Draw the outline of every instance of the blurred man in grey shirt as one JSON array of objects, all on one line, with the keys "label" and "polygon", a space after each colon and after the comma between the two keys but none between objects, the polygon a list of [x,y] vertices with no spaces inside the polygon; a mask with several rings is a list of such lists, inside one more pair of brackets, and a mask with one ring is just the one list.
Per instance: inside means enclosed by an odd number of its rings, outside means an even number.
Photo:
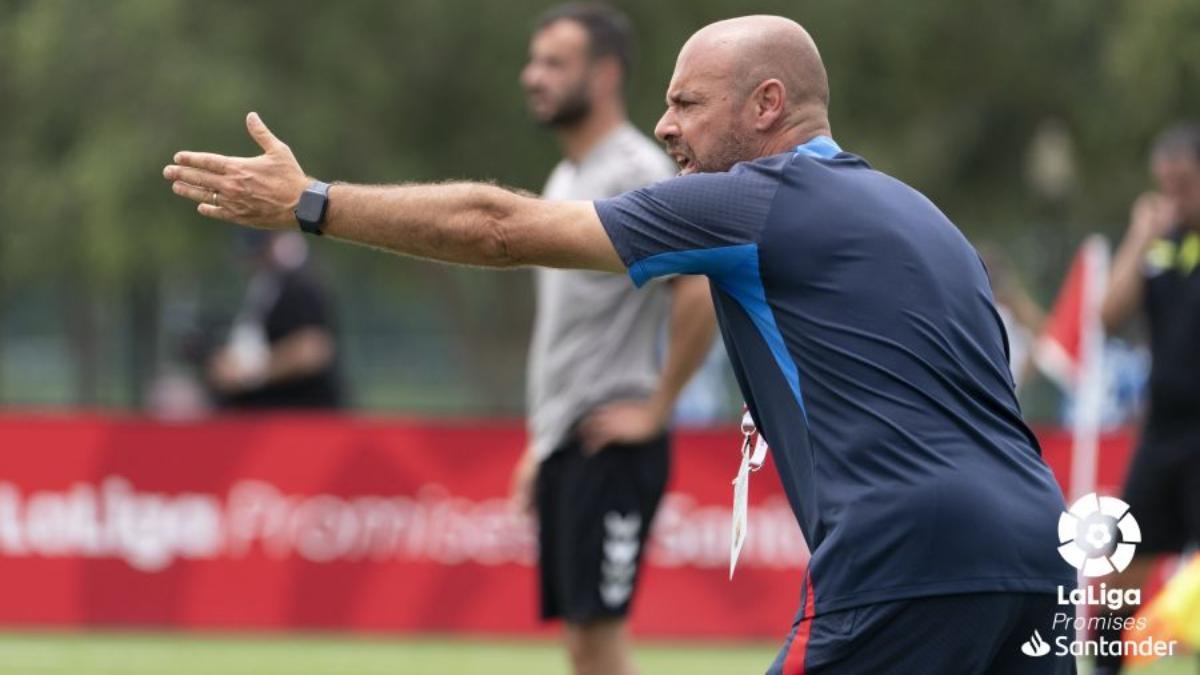
[{"label": "blurred man in grey shirt", "polygon": [[[668,422],[676,397],[708,352],[716,326],[706,278],[680,277],[638,291],[623,277],[606,273],[538,268],[536,273],[537,313],[528,366],[528,449],[512,477],[514,501],[538,515],[542,617],[565,619],[568,650],[575,673],[636,673],[625,622],[650,524],[666,485],[669,462]],[[632,56],[632,34],[627,17],[606,6],[574,3],[551,8],[539,21],[531,41],[529,61],[521,76],[533,117],[555,132],[564,156],[545,185],[544,197],[559,200],[587,200],[613,196],[675,175],[675,166],[656,144],[629,124],[622,95]],[[669,333],[664,360],[659,338],[665,325]]]}]

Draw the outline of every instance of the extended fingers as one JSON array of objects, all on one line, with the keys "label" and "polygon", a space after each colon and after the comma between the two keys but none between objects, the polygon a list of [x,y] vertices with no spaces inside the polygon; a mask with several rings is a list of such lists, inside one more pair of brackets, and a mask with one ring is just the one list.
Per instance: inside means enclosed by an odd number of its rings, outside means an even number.
[{"label": "extended fingers", "polygon": [[174,155],[175,164],[166,166],[163,171],[164,178],[173,181],[173,189],[175,193],[198,202],[210,201],[214,192],[220,192],[222,187],[222,175],[230,168],[231,158],[211,153],[182,151]]},{"label": "extended fingers", "polygon": [[163,169],[163,177],[174,181],[205,188],[213,192],[222,192],[223,187],[226,187],[226,181],[219,175],[198,169],[177,166],[173,165]]},{"label": "extended fingers", "polygon": [[172,185],[172,189],[174,193],[181,196],[203,204],[212,205],[213,197],[215,190],[207,187],[201,187],[181,181],[176,180]]},{"label": "extended fingers", "polygon": [[201,152],[182,151],[175,154],[174,158],[175,164],[201,169],[218,174],[223,174],[227,172],[233,158],[213,153]]}]

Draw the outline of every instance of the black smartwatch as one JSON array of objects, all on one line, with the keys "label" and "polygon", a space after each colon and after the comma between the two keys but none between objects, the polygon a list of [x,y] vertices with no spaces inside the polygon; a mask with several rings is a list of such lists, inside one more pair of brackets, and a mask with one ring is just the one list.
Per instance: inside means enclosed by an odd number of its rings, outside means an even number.
[{"label": "black smartwatch", "polygon": [[302,194],[297,207],[294,210],[294,214],[302,231],[317,236],[323,235],[322,227],[327,210],[330,185],[315,179]]}]

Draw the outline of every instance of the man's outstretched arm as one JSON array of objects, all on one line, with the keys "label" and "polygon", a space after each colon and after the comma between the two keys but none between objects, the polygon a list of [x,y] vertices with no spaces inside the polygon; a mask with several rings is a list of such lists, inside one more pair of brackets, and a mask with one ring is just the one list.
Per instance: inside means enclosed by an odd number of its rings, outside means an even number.
[{"label": "man's outstretched arm", "polygon": [[331,189],[325,232],[328,236],[408,255],[454,263],[492,267],[541,266],[622,272],[625,268],[599,221],[591,202],[550,202],[482,183],[449,183],[429,185],[383,186],[334,185]]},{"label": "man's outstretched arm", "polygon": [[[535,265],[620,272],[625,269],[590,202],[549,202],[484,183],[449,183],[430,185],[366,186],[336,184],[330,191],[324,231],[328,236],[401,254],[454,263],[492,267]],[[247,130],[264,152],[261,156],[245,158],[195,152],[179,152],[163,172],[177,194],[197,202],[202,215],[247,226],[272,229],[297,229],[293,211],[310,181],[286,144],[275,137],[254,112],[247,117]]]}]

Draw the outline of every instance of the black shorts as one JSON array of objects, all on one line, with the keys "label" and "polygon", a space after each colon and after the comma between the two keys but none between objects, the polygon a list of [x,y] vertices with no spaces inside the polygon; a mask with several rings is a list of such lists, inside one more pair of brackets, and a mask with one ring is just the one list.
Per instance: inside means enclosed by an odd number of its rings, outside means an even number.
[{"label": "black shorts", "polygon": [[1066,621],[1056,623],[1055,617],[1061,610],[1054,594],[980,593],[917,598],[868,605],[852,609],[825,613],[797,622],[767,675],[1033,675],[1073,675],[1076,671],[1075,658],[1068,653],[1059,656],[1061,642],[1074,640],[1074,632]]},{"label": "black shorts", "polygon": [[1142,540],[1138,547],[1138,553],[1178,553],[1195,544],[1200,544],[1200,431],[1166,434],[1148,430],[1134,456],[1126,480],[1123,498],[1130,506],[1130,511],[1140,526]]},{"label": "black shorts", "polygon": [[571,623],[584,623],[595,619],[626,616],[630,606],[649,528],[665,489],[669,468],[670,442],[667,433],[648,442],[635,445],[612,445],[591,456],[585,456],[577,439],[572,438],[541,463],[535,487],[535,502],[539,525],[539,546],[541,614],[544,619],[562,618]]}]

